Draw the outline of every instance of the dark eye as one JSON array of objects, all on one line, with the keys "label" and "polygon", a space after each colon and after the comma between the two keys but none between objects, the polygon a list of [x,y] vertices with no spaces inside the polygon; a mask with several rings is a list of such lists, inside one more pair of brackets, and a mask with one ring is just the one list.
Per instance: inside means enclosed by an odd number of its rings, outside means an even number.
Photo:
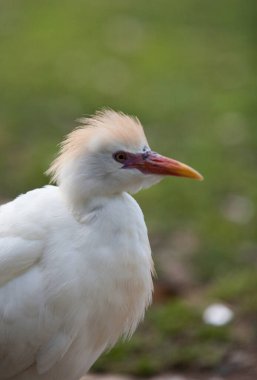
[{"label": "dark eye", "polygon": [[126,152],[120,151],[118,152],[117,152],[113,155],[114,159],[118,162],[123,163],[127,160],[127,156]]}]

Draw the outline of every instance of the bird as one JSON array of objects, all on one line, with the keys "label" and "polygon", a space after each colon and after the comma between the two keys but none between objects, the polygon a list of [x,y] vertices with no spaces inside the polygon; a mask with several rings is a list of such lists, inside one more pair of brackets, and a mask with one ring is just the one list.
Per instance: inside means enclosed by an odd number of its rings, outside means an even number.
[{"label": "bird", "polygon": [[86,373],[101,354],[112,347],[121,337],[130,338],[152,300],[154,268],[148,236],[143,214],[139,206],[131,194],[160,182],[166,176],[186,177],[199,180],[203,179],[200,173],[183,163],[163,156],[150,149],[142,126],[138,118],[105,108],[91,116],[82,118],[79,126],[66,136],[56,157],[46,172],[51,178],[50,184],[27,192],[0,207],[0,380],[77,380]]}]

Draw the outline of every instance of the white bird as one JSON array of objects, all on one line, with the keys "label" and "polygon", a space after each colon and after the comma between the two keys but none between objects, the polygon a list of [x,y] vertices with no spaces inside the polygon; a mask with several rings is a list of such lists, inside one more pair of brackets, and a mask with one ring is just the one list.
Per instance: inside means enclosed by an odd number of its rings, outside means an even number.
[{"label": "white bird", "polygon": [[0,379],[23,380],[78,380],[90,367],[104,350],[112,346],[122,336],[130,336],[144,315],[145,310],[151,301],[153,265],[146,227],[141,209],[128,192],[133,193],[157,183],[166,175],[181,176],[202,179],[201,175],[190,167],[151,151],[139,120],[121,113],[108,110],[82,120],[82,126],[70,133],[63,143],[59,154],[47,172],[58,185],[33,190],[0,207]]}]

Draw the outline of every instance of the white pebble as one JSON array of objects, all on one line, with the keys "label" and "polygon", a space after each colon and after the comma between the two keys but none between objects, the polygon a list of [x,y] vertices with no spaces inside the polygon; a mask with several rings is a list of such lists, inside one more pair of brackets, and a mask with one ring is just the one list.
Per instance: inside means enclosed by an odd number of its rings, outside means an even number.
[{"label": "white pebble", "polygon": [[205,309],[203,315],[203,319],[206,324],[212,324],[210,325],[220,326],[224,325],[228,323],[233,319],[234,315],[233,311],[229,308],[226,306],[222,304],[212,304]]}]

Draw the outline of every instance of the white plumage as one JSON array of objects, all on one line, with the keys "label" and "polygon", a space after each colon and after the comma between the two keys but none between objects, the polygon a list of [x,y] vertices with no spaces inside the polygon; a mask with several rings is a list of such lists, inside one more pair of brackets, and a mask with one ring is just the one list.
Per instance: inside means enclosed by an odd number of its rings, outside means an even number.
[{"label": "white plumage", "polygon": [[126,191],[133,192],[158,182],[165,175],[178,175],[201,179],[199,174],[187,166],[153,153],[150,149],[139,121],[123,114],[108,110],[98,113],[91,118],[82,120],[83,125],[69,135],[62,146],[60,153],[47,173],[52,175],[58,186],[49,186],[31,191],[0,207],[0,379],[23,380],[78,380],[90,367],[103,351],[114,344],[120,336],[128,336],[132,334],[151,300],[153,266],[144,218],[138,204]]}]

